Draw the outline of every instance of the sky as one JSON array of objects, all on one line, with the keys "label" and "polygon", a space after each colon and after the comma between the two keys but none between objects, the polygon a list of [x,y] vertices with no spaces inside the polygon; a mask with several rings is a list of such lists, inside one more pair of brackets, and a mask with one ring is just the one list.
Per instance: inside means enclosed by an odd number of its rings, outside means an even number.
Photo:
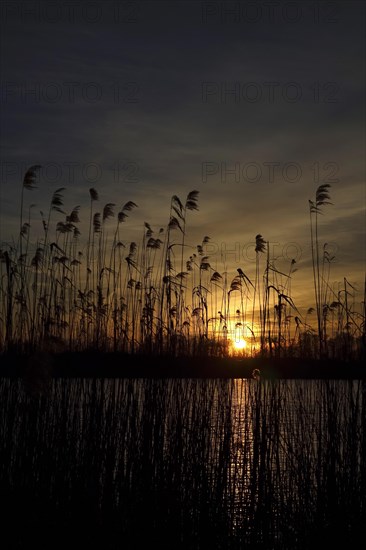
[{"label": "sky", "polygon": [[81,204],[80,217],[86,229],[88,217],[89,187],[97,188],[102,204],[112,202],[121,205],[130,199],[138,204],[125,226],[130,239],[139,238],[145,221],[157,229],[167,225],[171,195],[178,195],[183,201],[190,190],[199,190],[199,212],[188,212],[187,244],[198,245],[207,234],[211,240],[207,250],[213,268],[235,270],[239,267],[252,276],[255,266],[253,243],[257,233],[265,238],[278,267],[286,270],[294,257],[297,269],[292,279],[293,298],[300,308],[313,305],[308,200],[313,199],[318,185],[329,182],[332,204],[325,208],[319,224],[320,239],[334,255],[330,280],[336,290],[345,276],[358,290],[357,301],[362,300],[365,267],[365,6],[363,2],[200,1],[48,2],[1,2],[1,206],[0,241],[4,243],[16,238],[19,227],[19,206],[21,186],[25,170],[34,163],[42,166],[37,190],[25,194],[26,205],[33,203],[32,224],[39,223],[38,211],[46,208],[54,190],[65,186],[65,210]]}]

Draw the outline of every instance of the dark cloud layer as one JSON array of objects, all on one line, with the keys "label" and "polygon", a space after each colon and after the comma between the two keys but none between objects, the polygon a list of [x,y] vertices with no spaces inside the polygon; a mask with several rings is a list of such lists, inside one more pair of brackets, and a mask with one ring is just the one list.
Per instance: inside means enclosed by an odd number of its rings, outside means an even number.
[{"label": "dark cloud layer", "polygon": [[[42,204],[56,187],[66,186],[69,206],[86,203],[88,190],[91,185],[92,163],[98,165],[101,173],[95,184],[106,203],[136,200],[140,207],[131,220],[131,229],[137,231],[146,220],[159,227],[167,221],[170,197],[174,194],[184,197],[192,188],[200,190],[200,212],[190,217],[190,240],[196,245],[207,233],[215,243],[212,252],[250,242],[258,232],[277,245],[279,251],[294,241],[301,252],[297,274],[299,298],[303,302],[310,270],[308,203],[320,183],[331,181],[334,206],[328,207],[321,222],[322,239],[336,243],[337,259],[332,268],[336,280],[346,276],[361,285],[364,271],[365,220],[364,151],[364,67],[365,57],[364,4],[360,2],[298,3],[296,12],[292,2],[87,2],[75,4],[72,17],[63,2],[52,2],[54,12],[43,2],[15,2],[2,4],[2,131],[1,240],[10,240],[9,232],[16,229],[22,167],[36,163],[49,167],[39,190],[30,200]],[[238,263],[251,262],[243,255]],[[36,7],[33,14],[24,5]]]}]

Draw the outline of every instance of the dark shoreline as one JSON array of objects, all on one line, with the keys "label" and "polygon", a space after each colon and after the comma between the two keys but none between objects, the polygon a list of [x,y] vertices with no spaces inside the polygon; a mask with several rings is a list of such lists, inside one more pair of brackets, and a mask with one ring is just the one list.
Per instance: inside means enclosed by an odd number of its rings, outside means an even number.
[{"label": "dark shoreline", "polygon": [[108,352],[85,351],[81,352],[49,353],[43,352],[28,356],[12,353],[5,354],[0,357],[0,377],[14,377],[34,375],[41,376],[47,375],[59,378],[217,378],[251,378],[254,369],[259,369],[262,377],[268,379],[282,378],[323,379],[366,379],[366,367],[362,361],[346,361],[326,359],[320,360],[301,358],[245,358],[189,357],[182,357],[131,355]]}]

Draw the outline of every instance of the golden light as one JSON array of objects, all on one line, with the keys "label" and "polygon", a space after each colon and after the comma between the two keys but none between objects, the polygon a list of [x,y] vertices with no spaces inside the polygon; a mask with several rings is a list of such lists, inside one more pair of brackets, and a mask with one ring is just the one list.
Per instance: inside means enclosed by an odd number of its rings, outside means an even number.
[{"label": "golden light", "polygon": [[243,339],[239,339],[232,342],[232,344],[234,349],[239,351],[245,349],[247,345],[247,342]]}]

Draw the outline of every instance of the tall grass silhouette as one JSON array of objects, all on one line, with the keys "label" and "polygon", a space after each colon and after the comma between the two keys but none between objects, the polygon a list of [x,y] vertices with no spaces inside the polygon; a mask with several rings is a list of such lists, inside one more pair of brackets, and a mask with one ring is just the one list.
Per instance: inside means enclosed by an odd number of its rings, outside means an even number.
[{"label": "tall grass silhouette", "polygon": [[[226,356],[233,353],[244,355],[358,358],[365,352],[365,313],[357,309],[354,298],[356,290],[346,278],[343,287],[336,294],[330,285],[331,257],[326,244],[320,242],[318,218],[325,206],[330,204],[329,184],[319,185],[314,200],[309,200],[310,220],[310,234],[315,308],[309,308],[306,317],[300,314],[291,296],[291,281],[296,271],[295,260],[289,261],[287,272],[280,271],[270,253],[270,243],[260,233],[255,236],[255,273],[251,280],[245,266],[238,266],[236,273],[231,275],[224,257],[221,272],[213,268],[206,250],[211,237],[203,236],[200,244],[193,246],[188,239],[188,222],[198,209],[199,191],[191,191],[183,202],[176,194],[172,196],[166,225],[156,232],[150,222],[145,222],[139,242],[128,240],[128,219],[139,205],[130,200],[119,206],[111,201],[100,207],[99,192],[94,188],[89,189],[89,212],[85,215],[87,233],[84,239],[79,228],[83,210],[80,205],[75,206],[68,215],[64,210],[65,187],[53,191],[47,212],[40,212],[41,232],[34,228],[38,224],[31,214],[35,204],[30,205],[26,216],[26,196],[36,188],[40,165],[33,165],[26,172],[21,189],[19,225],[19,234],[11,245],[2,245],[0,252],[0,351],[15,349],[25,352],[46,349],[54,343],[70,351],[92,349],[154,355],[209,355]],[[235,351],[235,342],[246,341],[245,349]],[[313,312],[317,317],[313,327]]]}]

